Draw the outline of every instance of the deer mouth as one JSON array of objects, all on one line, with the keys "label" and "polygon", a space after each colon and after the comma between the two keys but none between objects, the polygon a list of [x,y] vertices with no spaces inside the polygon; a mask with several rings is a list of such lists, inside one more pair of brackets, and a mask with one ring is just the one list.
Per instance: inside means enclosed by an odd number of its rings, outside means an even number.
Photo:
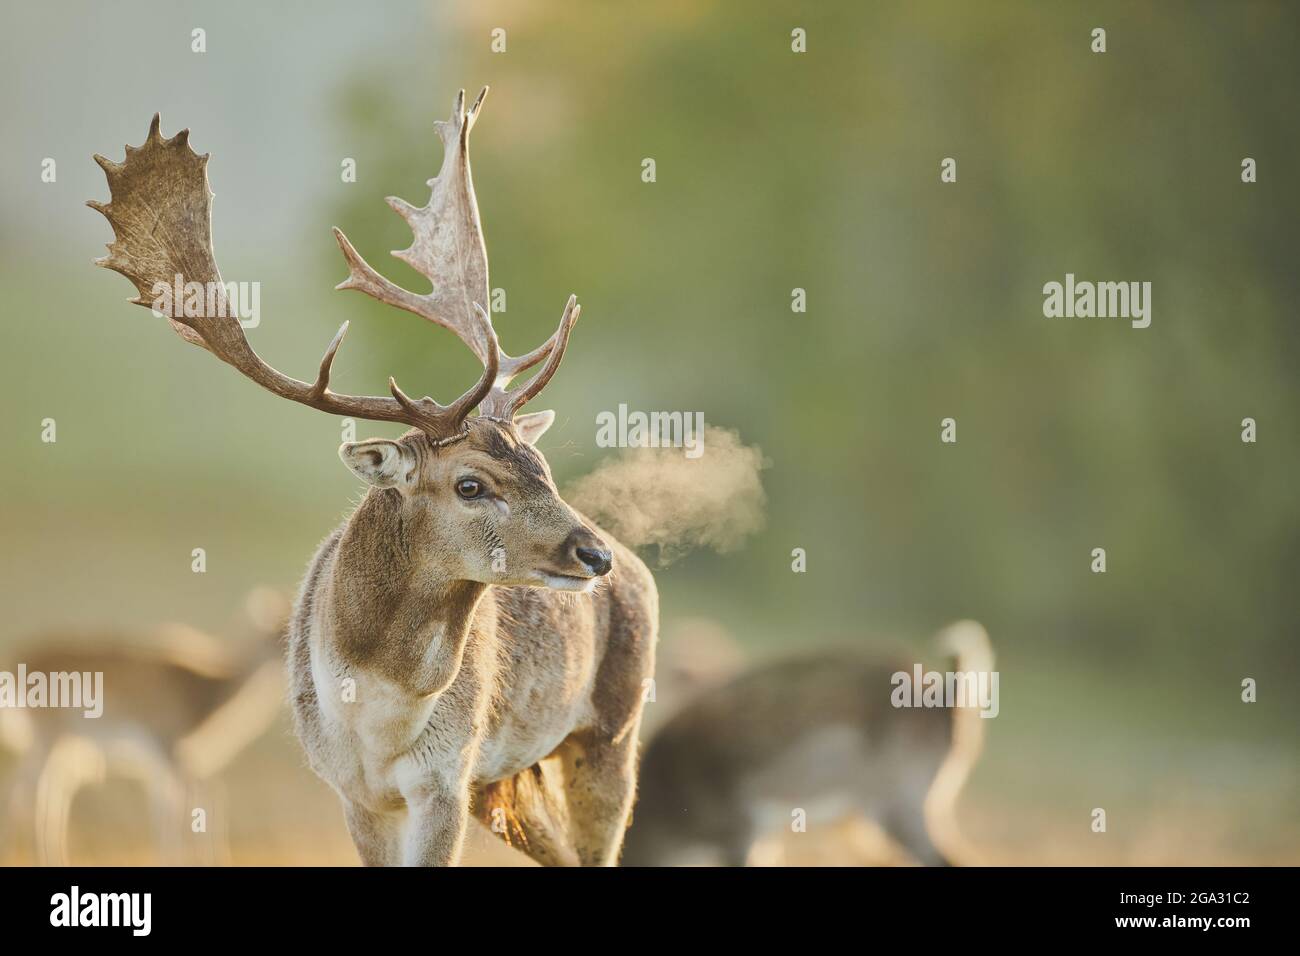
[{"label": "deer mouth", "polygon": [[594,589],[599,577],[593,576],[576,576],[543,571],[538,573],[541,581],[547,588],[557,590],[579,592],[588,592]]}]

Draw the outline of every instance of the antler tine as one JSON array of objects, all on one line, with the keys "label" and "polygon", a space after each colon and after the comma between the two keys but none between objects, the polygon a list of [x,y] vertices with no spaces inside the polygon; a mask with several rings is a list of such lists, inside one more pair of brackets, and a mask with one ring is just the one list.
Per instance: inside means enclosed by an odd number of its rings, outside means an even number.
[{"label": "antler tine", "polygon": [[[545,343],[524,356],[512,358],[503,354],[500,361],[501,371],[493,387],[480,406],[480,415],[510,421],[519,408],[538,395],[557,370],[566,350],[570,333],[582,311],[574,295],[569,296],[558,329]],[[507,389],[511,380],[540,361],[544,357],[548,358],[546,364],[535,376],[522,386],[513,390]]]},{"label": "antler tine", "polygon": [[510,409],[512,414],[540,393],[558,369],[566,350],[571,330],[581,314],[581,308],[576,301],[576,296],[571,294],[559,326],[553,336],[553,343],[549,351],[547,362],[539,372],[521,388],[507,394],[511,397]]},{"label": "antler tine", "polygon": [[416,295],[390,281],[370,267],[355,249],[342,231],[336,227],[332,227],[332,232],[349,267],[349,277],[335,286],[335,290],[355,289],[363,292],[379,301],[432,319],[426,312],[427,304],[422,296]]},{"label": "antler tine", "polygon": [[323,398],[327,391],[333,362],[335,356],[349,327],[349,322],[344,321],[326,349],[319,366],[317,378],[308,395],[316,400]]},{"label": "antler tine", "polygon": [[482,375],[474,386],[449,405],[443,406],[428,397],[415,401],[401,391],[393,377],[388,378],[390,391],[398,402],[414,415],[431,414],[438,418],[450,418],[460,422],[488,395],[498,377],[500,353],[495,333],[485,313],[479,308],[476,316],[480,318],[480,328],[488,344],[488,355]]},{"label": "antler tine", "polygon": [[[169,319],[175,331],[188,341],[201,346],[267,390],[282,397],[333,414],[400,423],[419,428],[440,444],[464,434],[464,419],[491,389],[498,377],[497,342],[489,323],[481,321],[466,330],[481,342],[486,361],[480,382],[447,407],[429,399],[411,400],[392,383],[393,397],[354,396],[335,393],[328,389],[332,365],[349,325],[345,321],[324,352],[313,384],[286,376],[261,359],[248,341],[237,316],[229,308],[224,285],[212,251],[210,221],[212,194],[207,180],[207,155],[199,156],[189,147],[187,130],[168,140],[160,135],[160,118],[155,114],[144,144],[126,149],[126,161],[120,164],[95,156],[108,180],[112,199],[107,203],[88,203],[108,219],[116,235],[108,254],[95,263],[125,275],[138,289],[133,303],[155,308],[161,291],[197,283],[207,289],[206,307],[191,311],[189,302],[172,301]],[[391,284],[377,288],[382,294],[401,300]],[[340,244],[347,256],[351,247],[340,236]]]},{"label": "antler tine", "polygon": [[[539,393],[555,372],[580,309],[571,295],[557,331],[542,345],[520,357],[509,356],[497,346],[486,307],[488,292],[488,263],[469,161],[468,139],[489,89],[485,87],[466,111],[464,89],[456,95],[449,120],[434,123],[445,149],[439,175],[428,182],[432,190],[428,204],[420,209],[394,196],[386,202],[409,223],[414,238],[408,248],[392,254],[429,278],[434,288],[427,294],[412,293],[379,274],[364,260],[340,230],[333,231],[349,268],[349,277],[336,288],[360,290],[378,300],[413,313],[455,333],[485,365],[495,361],[497,368],[490,390],[482,397],[481,415],[509,420],[516,410]],[[549,364],[524,387],[509,392],[510,381],[547,358]]]},{"label": "antler tine", "polygon": [[468,114],[468,127],[471,131],[476,120],[481,106],[489,91],[490,87],[485,86],[480,92],[474,103],[471,107]]},{"label": "antler tine", "polygon": [[[500,379],[507,383],[550,355],[560,334],[558,327],[545,342],[531,351],[519,357],[511,357],[502,352]],[[572,295],[569,302],[566,306],[566,313],[576,302],[576,298]]]},{"label": "antler tine", "polygon": [[360,290],[378,300],[416,314],[456,333],[474,352],[481,362],[487,363],[490,350],[473,310],[488,303],[488,262],[472,180],[468,150],[468,136],[488,91],[486,86],[466,113],[464,89],[457,93],[449,120],[434,123],[445,148],[440,174],[428,182],[432,189],[427,206],[416,207],[397,197],[387,197],[387,204],[407,222],[414,236],[409,248],[391,253],[428,278],[433,288],[426,294],[413,293],[388,280],[367,263],[338,228],[333,231],[349,268],[349,277],[335,288]]}]

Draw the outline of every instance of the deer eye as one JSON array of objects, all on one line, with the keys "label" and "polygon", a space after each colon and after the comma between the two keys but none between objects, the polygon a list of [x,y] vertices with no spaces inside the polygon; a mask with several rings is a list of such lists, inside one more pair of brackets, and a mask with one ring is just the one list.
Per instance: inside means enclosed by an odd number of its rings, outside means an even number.
[{"label": "deer eye", "polygon": [[484,488],[481,482],[473,479],[463,479],[458,481],[455,487],[458,495],[463,499],[470,500],[481,497],[484,493]]}]

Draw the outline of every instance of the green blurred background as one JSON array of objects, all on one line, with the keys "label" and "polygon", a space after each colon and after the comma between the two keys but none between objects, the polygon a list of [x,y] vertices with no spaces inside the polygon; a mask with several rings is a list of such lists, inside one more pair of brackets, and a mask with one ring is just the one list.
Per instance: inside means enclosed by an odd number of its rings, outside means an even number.
[{"label": "green blurred background", "polygon": [[[144,629],[171,619],[230,634],[242,595],[257,583],[292,589],[315,546],[359,495],[336,455],[339,421],[267,396],[125,300],[133,291],[122,277],[90,266],[111,231],[82,201],[108,195],[92,151],[118,159],[160,109],[165,135],[190,126],[195,149],[211,153],[215,246],[225,279],[262,282],[262,323],[249,338],[273,366],[307,378],[340,321],[353,320],[334,375],[339,390],[380,394],[386,376],[447,400],[478,374],[468,351],[409,315],[331,288],[347,274],[328,228],[337,224],[380,271],[415,289],[423,279],[382,252],[406,246],[409,232],[381,199],[391,193],[422,205],[441,154],[430,123],[445,116],[456,88],[493,87],[474,137],[474,172],[496,286],[508,294],[496,326],[514,354],[543,341],[572,291],[585,307],[563,368],[544,396],[560,417],[541,444],[562,486],[598,463],[594,417],[608,408],[699,410],[769,457],[767,527],[736,554],[694,553],[660,572],[665,641],[686,640],[683,621],[711,619],[758,658],[843,641],[916,645],[957,616],[983,621],[1000,656],[1002,707],[963,805],[963,829],[993,862],[1300,862],[1297,430],[1296,105],[1298,12],[1282,4],[794,3],[158,3],[7,4],[3,34],[2,242],[4,439],[1,651],[61,629]],[[237,862],[351,861],[335,799],[306,769],[285,723],[236,764],[231,783]],[[1153,282],[1153,324],[1043,318],[1041,286],[1065,276]],[[81,858],[130,859],[131,811],[89,796],[98,825],[77,837]],[[1091,808],[1108,808],[1109,833],[1089,832]],[[958,444],[939,443],[940,419],[958,420]],[[1240,703],[1242,678],[1259,680],[1259,703]],[[1089,572],[1091,548],[1107,548],[1108,573]],[[790,573],[791,548],[807,549],[808,573]],[[939,183],[942,158],[957,158],[958,182]],[[1258,443],[1239,441],[1245,416],[1258,421]],[[1107,29],[1108,53],[1089,51],[1095,26]],[[792,28],[807,30],[808,53],[791,53]],[[208,573],[190,572],[194,547],[207,549]],[[1245,156],[1258,161],[1259,182],[1240,182]],[[207,30],[207,53],[190,52],[192,28]],[[42,158],[57,160],[57,183],[40,182]],[[57,444],[39,441],[45,417],[57,420]],[[358,182],[341,182],[342,158],[357,160]],[[807,289],[808,312],[791,313],[794,287]],[[641,182],[642,158],[656,159],[657,183]],[[506,53],[489,50],[494,27],[507,30]]]}]

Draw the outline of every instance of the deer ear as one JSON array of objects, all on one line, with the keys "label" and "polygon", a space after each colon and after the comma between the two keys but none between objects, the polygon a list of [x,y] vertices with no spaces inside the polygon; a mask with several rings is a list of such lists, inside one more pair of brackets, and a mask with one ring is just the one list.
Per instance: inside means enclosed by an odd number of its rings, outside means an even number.
[{"label": "deer ear", "polygon": [[376,439],[359,442],[342,444],[339,449],[339,456],[352,472],[371,485],[380,488],[400,488],[412,484],[416,471],[416,456],[408,446],[390,440]]},{"label": "deer ear", "polygon": [[512,420],[517,433],[524,442],[530,445],[534,445],[551,425],[556,417],[553,409],[518,415]]}]

